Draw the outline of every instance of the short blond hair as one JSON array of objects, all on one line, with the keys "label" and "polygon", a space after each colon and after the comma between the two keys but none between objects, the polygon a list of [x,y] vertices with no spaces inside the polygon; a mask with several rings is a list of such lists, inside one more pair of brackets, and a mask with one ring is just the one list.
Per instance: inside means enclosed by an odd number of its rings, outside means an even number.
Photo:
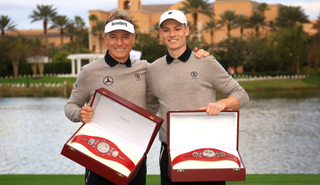
[{"label": "short blond hair", "polygon": [[130,15],[127,12],[119,10],[120,9],[116,9],[107,19],[105,23],[105,25],[114,20],[120,19],[125,20],[131,23],[132,24],[133,24],[133,20],[132,20]]}]

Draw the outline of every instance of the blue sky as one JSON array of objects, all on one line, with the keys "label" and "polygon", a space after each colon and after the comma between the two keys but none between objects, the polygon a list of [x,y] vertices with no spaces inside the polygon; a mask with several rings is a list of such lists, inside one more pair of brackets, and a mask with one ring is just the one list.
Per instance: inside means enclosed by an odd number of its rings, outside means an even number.
[{"label": "blue sky", "polygon": [[[64,15],[73,20],[75,16],[79,16],[83,18],[88,25],[88,10],[98,10],[109,11],[117,7],[117,0],[64,0],[66,1],[58,0],[0,0],[0,15],[6,15],[10,17],[13,22],[17,25],[16,28],[19,29],[43,29],[42,21],[38,21],[31,24],[31,19],[27,17],[35,10],[37,5],[52,5],[56,8],[59,15]],[[260,3],[264,2],[268,4],[276,4],[278,3],[289,6],[301,6],[305,13],[309,19],[315,19],[319,16],[320,10],[320,0],[254,0]],[[142,0],[142,5],[159,4],[173,4],[179,2],[179,0],[163,0],[159,1],[151,0]],[[216,0],[209,0],[209,2],[213,2]]]}]

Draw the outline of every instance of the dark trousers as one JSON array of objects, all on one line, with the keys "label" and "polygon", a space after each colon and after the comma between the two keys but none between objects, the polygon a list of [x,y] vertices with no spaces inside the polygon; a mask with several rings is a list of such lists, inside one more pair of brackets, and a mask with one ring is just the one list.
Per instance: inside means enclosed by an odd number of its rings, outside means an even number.
[{"label": "dark trousers", "polygon": [[[108,180],[93,172],[86,168],[85,175],[85,179],[86,185],[117,185]],[[147,166],[146,165],[146,157],[145,157],[138,172],[136,176],[129,184],[130,185],[145,185],[146,183]]]},{"label": "dark trousers", "polygon": [[224,185],[226,184],[225,181],[206,182],[171,182],[171,181],[168,175],[168,153],[167,146],[166,144],[162,142],[162,145],[160,151],[160,167],[161,181],[161,185]]}]

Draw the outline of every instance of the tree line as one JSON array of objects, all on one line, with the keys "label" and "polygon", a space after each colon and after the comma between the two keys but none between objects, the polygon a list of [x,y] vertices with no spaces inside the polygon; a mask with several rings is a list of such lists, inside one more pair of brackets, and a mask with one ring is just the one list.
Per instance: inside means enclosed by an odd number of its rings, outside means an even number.
[{"label": "tree line", "polygon": [[[17,32],[16,27],[17,25],[6,15],[1,15],[0,20],[1,37],[0,50],[0,72],[1,76],[11,75],[13,74],[16,79],[19,73],[19,64],[29,62],[33,69],[33,74],[37,73],[37,65],[40,74],[42,75],[44,60],[44,55],[49,60],[56,62],[61,62],[68,61],[66,57],[67,56],[72,53],[90,53],[88,46],[88,30],[85,26],[84,20],[79,16],[75,16],[73,20],[63,15],[58,15],[57,9],[52,6],[54,5],[37,5],[36,9],[27,17],[31,19],[31,23],[38,21],[42,21],[43,25],[43,37],[39,36],[32,38],[28,38],[18,33],[18,37],[7,36],[5,32],[10,31]],[[53,43],[48,43],[48,39],[47,30],[55,28],[59,30],[60,38],[60,45],[56,48]],[[70,43],[64,44],[63,38],[66,36],[70,38]]]},{"label": "tree line", "polygon": [[[320,33],[320,13],[316,22],[311,27],[318,32],[314,35],[310,35],[303,30],[303,24],[311,23],[301,7],[285,6],[279,8],[278,15],[276,19],[272,21],[266,21],[265,12],[270,9],[266,3],[260,3],[251,16],[239,14],[232,10],[227,10],[216,16],[207,0],[186,0],[182,2],[183,6],[180,10],[187,14],[192,14],[192,22],[188,22],[190,29],[190,34],[187,42],[190,48],[199,47],[211,52],[226,69],[230,66],[236,67],[242,65],[247,73],[257,74],[261,73],[266,74],[294,74],[318,72],[317,68],[320,64]],[[150,28],[149,33],[136,32],[136,40],[133,48],[142,52],[142,58],[152,62],[166,53],[166,48],[162,43],[159,37],[158,22]],[[102,38],[104,29],[104,22],[98,20],[95,15],[91,15],[90,20],[96,22],[92,28],[93,33]],[[219,30],[225,30],[228,37],[218,44],[214,44],[214,33]],[[207,15],[210,18],[202,30],[197,29],[197,25],[199,14]],[[210,32],[210,43],[200,36],[202,32]],[[231,36],[231,31],[236,29],[240,30],[240,37]],[[103,39],[100,39],[100,48],[103,43]],[[138,25],[134,23],[135,29],[139,29]],[[245,30],[251,30],[246,33]]]},{"label": "tree line", "polygon": [[[224,11],[219,15],[215,15],[208,0],[187,0],[182,2],[183,6],[181,9],[184,13],[192,15],[192,22],[188,22],[190,29],[190,34],[187,42],[190,48],[200,47],[211,52],[225,68],[231,66],[235,67],[239,66],[243,66],[246,71],[254,74],[261,73],[266,71],[270,73],[298,73],[316,72],[320,62],[320,13],[316,22],[312,28],[318,32],[314,35],[310,35],[303,30],[302,24],[310,22],[301,7],[286,6],[280,7],[277,18],[273,21],[266,22],[265,12],[269,9],[268,4],[261,2],[257,8],[250,17],[243,15],[236,14],[236,12],[231,10]],[[37,5],[37,7],[29,16],[32,22],[39,21],[43,21],[44,43],[41,37],[37,37],[29,39],[22,36],[14,37],[6,37],[5,32],[9,30],[15,30],[16,24],[7,16],[1,14],[0,21],[1,34],[0,59],[0,73],[2,77],[6,74],[12,74],[17,75],[18,70],[8,71],[8,66],[12,66],[13,69],[18,67],[19,63],[26,63],[26,58],[41,55],[48,55],[54,62],[67,61],[66,56],[72,53],[86,53],[91,52],[88,48],[88,30],[85,26],[83,19],[77,15],[73,20],[65,16],[59,15],[53,5]],[[142,52],[142,58],[152,62],[166,53],[166,48],[161,42],[158,31],[158,23],[150,28],[149,33],[142,33],[136,30],[136,40],[133,48]],[[104,21],[98,20],[97,15],[91,15],[88,20],[93,21],[92,34],[98,37],[100,41],[100,49],[103,43]],[[47,29],[58,28],[60,32],[61,43],[59,47],[55,48],[50,46],[47,40]],[[214,33],[219,30],[225,30],[228,37],[217,45],[214,41]],[[201,31],[197,27],[198,15],[203,14],[211,18]],[[210,41],[208,42],[200,36],[202,32],[206,32],[210,33]],[[241,32],[239,38],[230,34],[233,29],[237,29]],[[63,45],[63,41],[64,35],[68,35],[70,38],[70,44]],[[140,28],[134,23],[135,29],[137,30]],[[243,30],[253,30],[248,33]]]}]

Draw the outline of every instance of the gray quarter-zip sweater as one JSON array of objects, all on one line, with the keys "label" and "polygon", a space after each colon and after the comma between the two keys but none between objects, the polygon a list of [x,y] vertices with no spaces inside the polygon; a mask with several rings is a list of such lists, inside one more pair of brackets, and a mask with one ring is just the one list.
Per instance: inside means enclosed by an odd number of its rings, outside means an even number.
[{"label": "gray quarter-zip sweater", "polygon": [[102,87],[143,108],[146,108],[146,72],[148,65],[147,61],[142,61],[135,59],[128,59],[125,64],[120,64],[113,59],[107,52],[106,56],[88,64],[82,67],[75,84],[70,97],[65,106],[65,114],[71,121],[76,122],[80,121],[78,113],[83,106],[90,101],[94,94],[95,90]]},{"label": "gray quarter-zip sweater", "polygon": [[210,103],[215,102],[215,91],[216,89],[228,96],[232,96],[238,99],[240,104],[240,108],[244,106],[249,101],[249,97],[246,91],[231,76],[227,74],[226,70],[216,61],[214,57],[208,57],[199,59],[195,57],[195,53],[188,48],[179,58],[175,59],[168,55],[158,59],[148,67],[147,74],[147,82],[148,86],[147,97],[147,110],[148,110],[154,113],[159,110],[159,114],[164,120],[160,129],[160,140],[165,143],[167,143],[167,111],[184,110],[196,110],[201,107],[206,107]]}]

